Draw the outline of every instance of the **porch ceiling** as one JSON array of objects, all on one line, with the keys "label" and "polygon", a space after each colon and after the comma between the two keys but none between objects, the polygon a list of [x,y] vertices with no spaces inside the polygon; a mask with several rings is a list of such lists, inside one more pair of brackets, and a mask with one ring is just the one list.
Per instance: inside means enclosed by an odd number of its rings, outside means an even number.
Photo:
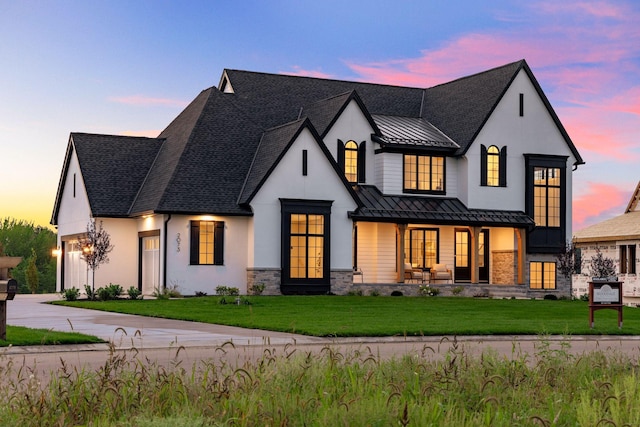
[{"label": "porch ceiling", "polygon": [[350,218],[359,221],[391,222],[400,223],[423,223],[444,225],[487,226],[526,228],[533,228],[535,224],[533,220],[523,212],[517,211],[479,209],[468,209],[458,198],[452,198],[400,195],[384,195],[374,186],[361,185],[354,190],[364,205],[350,214]]}]

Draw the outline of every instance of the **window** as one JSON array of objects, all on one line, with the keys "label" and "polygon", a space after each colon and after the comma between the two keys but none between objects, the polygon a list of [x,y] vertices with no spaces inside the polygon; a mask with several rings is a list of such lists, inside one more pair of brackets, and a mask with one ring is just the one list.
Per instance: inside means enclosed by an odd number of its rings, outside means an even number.
[{"label": "window", "polygon": [[536,226],[547,227],[560,227],[560,205],[561,201],[560,194],[560,168],[534,167],[534,219]]},{"label": "window", "polygon": [[281,201],[282,211],[282,251],[281,255],[282,271],[282,285],[281,290],[285,293],[325,293],[329,291],[330,277],[330,245],[329,241],[331,202],[298,200],[283,200]]},{"label": "window", "polygon": [[526,213],[535,223],[535,227],[529,234],[527,240],[527,250],[531,253],[540,253],[557,254],[563,251],[566,243],[567,227],[567,220],[566,216],[567,202],[566,175],[568,157],[564,156],[525,154],[526,186],[525,201]]},{"label": "window", "polygon": [[635,244],[633,245],[620,245],[620,256],[619,258],[620,262],[619,270],[621,274],[636,274],[636,248]]},{"label": "window", "polygon": [[556,289],[556,264],[553,262],[530,262],[530,289]]},{"label": "window", "polygon": [[506,162],[507,148],[506,146],[501,149],[494,145],[493,145],[488,148],[481,144],[481,185],[483,186],[506,187]]},{"label": "window", "polygon": [[415,268],[431,268],[434,264],[438,263],[439,253],[438,254],[439,242],[438,244],[439,234],[437,229],[407,229],[405,236],[405,261],[409,263]]},{"label": "window", "polygon": [[190,261],[190,265],[223,265],[224,261],[223,253],[224,249],[224,221],[191,221],[190,226],[191,230]]},{"label": "window", "polygon": [[366,144],[364,140],[359,144],[352,140],[350,140],[345,143],[338,139],[337,153],[338,151],[338,166],[344,171],[346,179],[349,183],[356,184],[359,182],[365,183],[366,179],[365,169],[366,149]]},{"label": "window", "polygon": [[414,155],[404,154],[404,185],[403,187],[405,192],[414,192],[445,193],[444,185],[445,179],[445,166],[444,157],[438,156]]}]

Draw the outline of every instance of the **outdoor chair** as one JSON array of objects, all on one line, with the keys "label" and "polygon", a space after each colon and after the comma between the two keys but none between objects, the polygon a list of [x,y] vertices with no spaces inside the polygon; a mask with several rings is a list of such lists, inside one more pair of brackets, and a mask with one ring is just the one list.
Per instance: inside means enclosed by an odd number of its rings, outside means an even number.
[{"label": "outdoor chair", "polygon": [[420,269],[416,269],[412,267],[410,263],[404,263],[404,278],[406,282],[424,283],[426,277],[424,272]]},{"label": "outdoor chair", "polygon": [[364,281],[364,274],[361,268],[356,268],[354,267],[353,271],[354,283],[355,281],[355,277],[358,276],[359,276],[362,284]]},{"label": "outdoor chair", "polygon": [[435,283],[436,280],[445,280],[449,282],[453,283],[452,272],[447,266],[446,264],[434,264],[430,271],[430,277],[431,281]]}]

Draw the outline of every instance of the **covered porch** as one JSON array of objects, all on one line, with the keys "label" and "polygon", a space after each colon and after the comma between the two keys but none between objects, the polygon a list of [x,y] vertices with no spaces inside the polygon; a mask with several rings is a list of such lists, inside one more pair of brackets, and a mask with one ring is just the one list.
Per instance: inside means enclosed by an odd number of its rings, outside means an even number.
[{"label": "covered porch", "polygon": [[[354,289],[361,289],[363,294],[371,293],[378,286],[380,294],[389,294],[391,290],[398,290],[405,295],[417,294],[419,284],[430,284],[440,289],[441,295],[488,296],[526,296],[528,292],[526,273],[526,233],[534,224],[533,220],[521,211],[509,211],[469,209],[456,198],[382,195],[375,187],[361,186],[356,190],[364,205],[350,215],[353,221],[353,243]],[[433,269],[437,265],[446,267],[450,274],[433,276]]]}]

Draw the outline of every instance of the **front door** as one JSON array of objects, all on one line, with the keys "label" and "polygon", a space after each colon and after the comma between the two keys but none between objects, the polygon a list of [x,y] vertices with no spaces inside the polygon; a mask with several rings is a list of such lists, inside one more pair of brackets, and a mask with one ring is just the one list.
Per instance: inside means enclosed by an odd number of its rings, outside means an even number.
[{"label": "front door", "polygon": [[141,237],[141,290],[144,295],[150,295],[159,289],[160,263],[159,245],[160,239],[159,235]]},{"label": "front door", "polygon": [[471,257],[470,234],[469,230],[455,230],[455,265],[454,276],[456,281],[470,281],[471,277],[471,265],[470,261]]}]

